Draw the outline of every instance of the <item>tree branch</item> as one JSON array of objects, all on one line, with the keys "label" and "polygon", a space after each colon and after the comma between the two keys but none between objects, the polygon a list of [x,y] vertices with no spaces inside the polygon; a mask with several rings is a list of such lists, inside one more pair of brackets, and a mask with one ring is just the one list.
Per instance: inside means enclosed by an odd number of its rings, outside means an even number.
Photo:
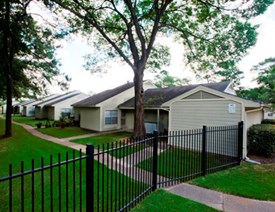
[{"label": "tree branch", "polygon": [[125,3],[128,7],[129,11],[130,11],[134,26],[141,45],[141,48],[142,54],[145,53],[145,39],[142,33],[140,28],[138,19],[136,13],[135,8],[136,10],[136,3],[135,1],[135,5],[133,8],[131,0],[124,0]]},{"label": "tree branch", "polygon": [[62,0],[51,0],[54,2],[64,9],[70,12],[79,18],[80,18],[86,21],[90,24],[95,28],[96,28],[98,32],[102,35],[107,42],[111,44],[111,45],[125,61],[132,69],[134,69],[134,65],[133,64],[122,51],[116,44],[116,43],[112,41],[110,37],[105,33],[97,22],[93,15],[94,14],[92,14],[76,0],[75,1],[77,5],[87,13],[85,16],[69,7],[65,4],[60,1]]}]

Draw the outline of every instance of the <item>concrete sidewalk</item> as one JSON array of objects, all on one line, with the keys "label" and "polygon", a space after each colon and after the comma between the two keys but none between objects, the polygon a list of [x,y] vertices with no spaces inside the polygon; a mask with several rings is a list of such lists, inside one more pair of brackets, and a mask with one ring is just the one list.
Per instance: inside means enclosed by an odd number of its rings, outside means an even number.
[{"label": "concrete sidewalk", "polygon": [[167,191],[181,196],[201,203],[222,211],[231,212],[275,212],[275,202],[267,201],[263,201],[245,198],[231,195],[215,191],[192,185],[186,183],[182,183],[171,187],[163,188]]}]

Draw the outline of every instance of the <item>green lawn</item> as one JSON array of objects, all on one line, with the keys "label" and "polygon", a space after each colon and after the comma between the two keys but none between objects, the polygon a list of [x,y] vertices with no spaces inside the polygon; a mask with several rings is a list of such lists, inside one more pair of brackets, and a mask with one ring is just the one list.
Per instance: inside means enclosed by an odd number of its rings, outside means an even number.
[{"label": "green lawn", "polygon": [[29,125],[33,127],[36,127],[36,123],[40,122],[44,125],[46,122],[46,120],[37,120],[33,117],[26,117],[19,115],[13,115],[12,118],[12,120],[17,122],[22,123]]},{"label": "green lawn", "polygon": [[268,200],[275,201],[275,164],[265,165],[254,165],[244,162],[240,166],[236,167],[223,171],[214,173],[207,176],[198,178],[192,181],[192,184],[196,184],[196,185],[235,195],[242,196],[255,199],[264,200]]},{"label": "green lawn", "polygon": [[[61,153],[61,161],[64,161],[66,157],[66,153],[69,152],[68,157],[70,160],[72,157],[72,150],[63,146],[58,145],[33,136],[26,131],[21,126],[13,125],[13,138],[0,138],[0,178],[8,175],[9,171],[8,167],[10,163],[13,164],[12,173],[19,173],[21,161],[25,161],[24,166],[25,170],[31,170],[31,160],[34,159],[36,168],[41,166],[41,157],[44,157],[44,165],[49,165],[50,155],[53,155],[53,163],[58,162],[58,153]],[[69,210],[72,211],[73,205],[74,191],[73,187],[75,184],[75,191],[77,204],[75,205],[77,209],[79,208],[80,186],[82,186],[82,200],[83,206],[82,210],[85,211],[85,187],[86,183],[85,178],[85,160],[82,161],[80,166],[80,162],[76,162],[75,173],[71,162],[68,166],[68,181],[66,182],[66,165],[61,166],[60,172],[61,174],[61,188],[59,194],[58,179],[58,167],[53,168],[53,182],[50,183],[50,169],[43,172],[44,186],[45,211],[50,211],[50,196],[51,184],[53,185],[53,195],[54,211],[58,211],[58,200],[60,196],[62,202],[61,209],[65,211],[66,199],[66,184],[69,186],[68,197]],[[94,166],[95,180],[95,191],[99,190],[100,198],[95,200],[95,204],[99,203],[99,207],[106,204],[106,194],[113,196],[112,202],[109,198],[109,206],[112,204],[114,206],[118,205],[118,195],[114,192],[118,190],[118,188],[124,187],[124,190],[119,193],[120,197],[124,200],[129,199],[129,183],[138,190],[139,187],[144,187],[144,184],[138,184],[127,177],[114,171],[109,169],[101,164],[95,162]],[[12,205],[13,207],[13,211],[21,211],[21,206],[20,202],[21,194],[21,179],[17,178],[12,181],[12,185],[13,191],[12,195],[13,199]],[[41,211],[41,201],[42,195],[41,185],[42,173],[37,171],[34,175],[35,205],[35,211]],[[9,211],[9,204],[8,197],[9,191],[8,187],[9,181],[0,182],[0,198],[1,206],[0,211]],[[29,175],[24,177],[25,211],[31,211],[31,176]],[[0,135],[4,134],[4,120],[0,119]],[[112,194],[107,192],[106,188],[112,188]],[[106,173],[114,178],[107,180]],[[76,155],[79,156],[79,152],[76,151]],[[82,178],[80,180],[80,173],[82,174]],[[122,182],[124,182],[124,186],[122,186]],[[97,182],[104,182],[103,184]],[[117,176],[116,180],[114,176]]]},{"label": "green lawn", "polygon": [[218,211],[218,210],[212,208],[185,198],[180,197],[180,196],[169,193],[163,190],[157,190],[144,199],[141,203],[131,210],[132,212],[147,211],[173,211],[178,212],[178,211],[182,212],[186,211],[187,212],[191,211],[194,212],[201,212],[201,211],[205,212]]},{"label": "green lawn", "polygon": [[93,131],[82,129],[78,127],[67,127],[63,128],[59,127],[52,127],[48,128],[44,128],[36,129],[43,133],[54,137],[61,138],[67,138],[82,135],[93,133],[95,132]]},{"label": "green lawn", "polygon": [[[201,153],[196,151],[187,150],[183,148],[174,147],[170,147],[169,149],[165,151],[158,155],[158,174],[170,178],[176,178],[184,176],[191,176],[189,175],[199,176],[201,173]],[[221,158],[223,162],[224,161],[230,162],[230,158],[225,156],[221,156],[209,153],[207,155],[207,163],[209,167],[213,167],[221,165]],[[152,172],[153,166],[153,158],[150,158],[145,161],[139,162],[138,167],[145,169]],[[184,179],[189,180],[193,177]]]},{"label": "green lawn", "polygon": [[[119,147],[129,144],[127,142],[127,138],[129,138],[132,134],[128,132],[118,132],[116,133],[100,135],[86,138],[85,138],[74,140],[71,141],[73,142],[83,144],[92,144],[94,145],[96,149],[101,149],[102,151],[103,147],[105,150],[113,148],[115,149]],[[137,145],[133,144],[131,145],[123,148],[123,147],[113,151],[110,151],[109,154],[117,158],[122,158],[128,155],[132,154],[145,148],[145,145]],[[112,142],[116,142],[118,143],[114,143],[111,147]]]},{"label": "green lawn", "polygon": [[109,143],[109,144],[116,141],[119,141],[125,138],[129,138],[132,134],[128,132],[116,132],[118,133],[104,134],[91,137],[84,138],[73,140],[71,141],[73,142],[83,144],[92,144],[95,146],[101,145]]}]

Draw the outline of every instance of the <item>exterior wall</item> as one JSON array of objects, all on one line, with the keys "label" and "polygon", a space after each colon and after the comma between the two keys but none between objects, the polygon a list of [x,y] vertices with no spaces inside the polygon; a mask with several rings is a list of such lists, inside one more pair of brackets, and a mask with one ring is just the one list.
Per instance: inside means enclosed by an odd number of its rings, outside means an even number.
[{"label": "exterior wall", "polygon": [[[121,111],[122,110],[118,109],[118,105],[119,105],[128,100],[134,96],[134,89],[133,87],[105,101],[100,104],[101,108],[102,109],[100,114],[102,122],[101,123],[100,127],[100,131],[106,131],[110,130],[121,129]],[[104,114],[106,110],[118,110],[118,123],[114,125],[106,125],[105,123],[105,119]]]},{"label": "exterior wall", "polygon": [[100,115],[100,108],[79,108],[80,116],[80,127],[86,129],[98,131],[101,131],[100,126],[101,122]]},{"label": "exterior wall", "polygon": [[[170,117],[170,130],[172,131],[194,129],[202,129],[203,125],[206,125],[207,127],[216,126],[224,126],[237,125],[242,119],[242,104],[234,101],[223,99],[204,99],[202,100],[187,100],[174,102],[171,106]],[[217,153],[215,147],[223,145],[224,142],[226,142],[226,149],[224,149],[223,154],[228,156],[236,154],[237,148],[235,143],[231,141],[232,137],[225,137],[221,140],[219,136],[212,137],[209,133],[207,140],[210,142],[207,145],[207,152]],[[200,135],[196,141],[186,142],[184,148],[194,147],[198,150],[201,150],[201,137]],[[236,139],[237,134],[233,135]],[[246,147],[246,139],[244,142]],[[234,110],[232,107],[234,104]],[[193,143],[196,142],[197,144]]]},{"label": "exterior wall", "polygon": [[[228,100],[217,99],[215,100],[192,100],[178,101],[171,104],[169,123],[170,121],[170,131],[180,130],[187,129],[195,129],[202,128],[203,125],[210,126],[220,126],[235,125],[242,120],[242,107],[240,103]],[[229,112],[229,105],[235,105],[234,111]]]},{"label": "exterior wall", "polygon": [[43,119],[47,119],[48,117],[48,107],[42,107],[41,110],[41,118]]},{"label": "exterior wall", "polygon": [[265,110],[264,113],[264,119],[268,119],[275,120],[275,111],[269,110]]},{"label": "exterior wall", "polygon": [[249,129],[252,125],[256,124],[260,124],[263,119],[263,110],[260,110],[256,111],[250,111],[252,112],[246,111],[246,128]]},{"label": "exterior wall", "polygon": [[56,120],[54,119],[55,115],[55,108],[53,107],[47,107],[48,109],[48,119],[52,120]]},{"label": "exterior wall", "polygon": [[37,119],[41,119],[42,117],[41,112],[41,108],[37,106],[35,108],[35,118]]},{"label": "exterior wall", "polygon": [[73,109],[73,107],[71,105],[84,99],[90,96],[87,95],[85,94],[80,94],[73,97],[67,99],[61,102],[57,103],[51,106],[54,107],[54,113],[52,110],[50,114],[49,113],[49,118],[55,120],[59,120],[60,117],[62,112],[62,109]]},{"label": "exterior wall", "polygon": [[125,125],[123,129],[128,130],[133,130],[134,128],[134,111],[132,110],[128,110],[126,111],[125,112]]}]

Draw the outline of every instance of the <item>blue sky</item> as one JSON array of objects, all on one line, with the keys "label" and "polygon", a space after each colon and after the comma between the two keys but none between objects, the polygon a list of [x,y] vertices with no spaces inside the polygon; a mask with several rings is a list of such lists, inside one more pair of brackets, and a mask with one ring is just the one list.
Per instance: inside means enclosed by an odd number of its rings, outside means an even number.
[{"label": "blue sky", "polygon": [[[133,79],[133,72],[127,65],[119,64],[113,64],[108,67],[108,73],[100,75],[92,74],[83,68],[84,60],[83,56],[92,51],[91,48],[85,44],[87,42],[79,37],[74,37],[72,40],[63,42],[63,48],[58,51],[58,56],[62,64],[61,68],[61,72],[64,72],[72,78],[70,90],[79,90],[88,93],[95,93],[115,87]],[[272,4],[264,14],[252,20],[252,23],[256,24],[260,24],[258,31],[259,34],[257,44],[251,49],[250,49],[248,54],[239,64],[239,68],[244,71],[245,77],[241,82],[242,86],[249,87],[253,87],[257,85],[252,80],[256,77],[255,73],[250,72],[251,67],[269,57],[275,57],[275,4]],[[186,77],[193,79],[193,74],[185,70],[182,60],[183,51],[176,42],[171,44],[171,52],[172,58],[170,66],[165,68],[170,72],[171,75],[181,77]],[[153,74],[145,74],[145,79],[153,79]],[[54,92],[60,92],[58,88],[52,86],[51,91]],[[199,83],[198,81],[192,80],[193,83]]]}]

